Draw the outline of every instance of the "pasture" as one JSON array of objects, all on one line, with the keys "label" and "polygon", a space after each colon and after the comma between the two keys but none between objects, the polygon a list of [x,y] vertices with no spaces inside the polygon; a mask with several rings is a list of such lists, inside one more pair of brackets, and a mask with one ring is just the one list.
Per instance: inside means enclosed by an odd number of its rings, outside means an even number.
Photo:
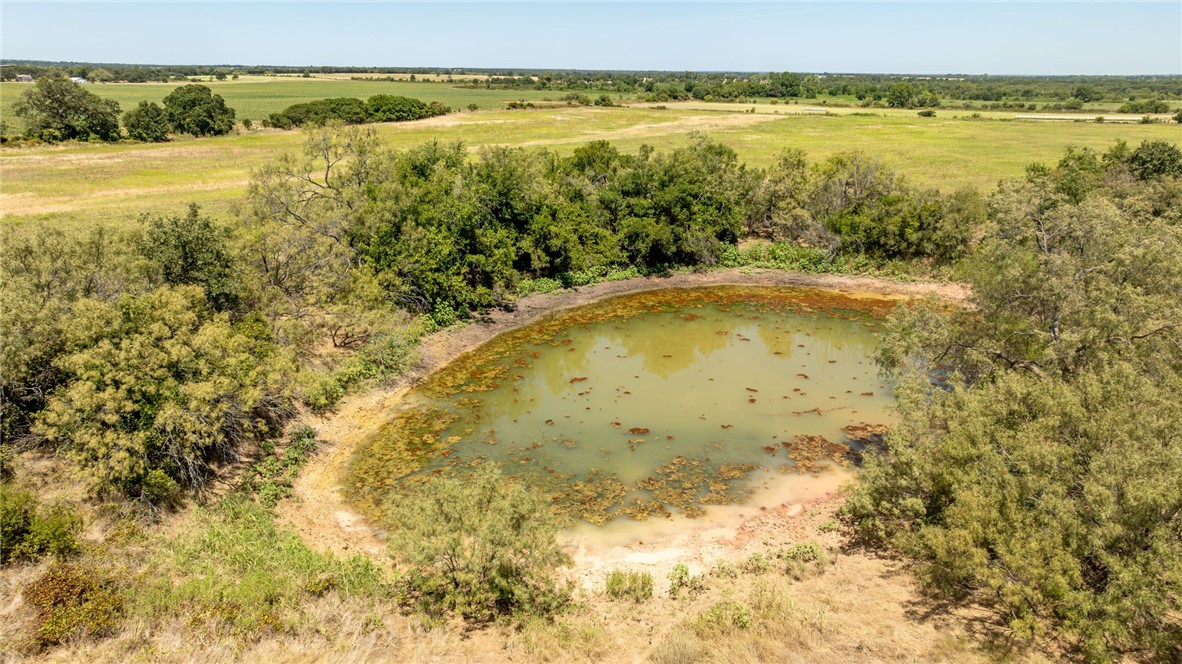
[{"label": "pasture", "polygon": [[[579,107],[464,112],[416,122],[377,125],[377,132],[394,147],[403,148],[433,140],[463,142],[471,151],[487,145],[548,147],[564,154],[591,140],[606,140],[629,152],[644,144],[667,148],[686,144],[690,132],[701,132],[731,147],[751,166],[770,165],[784,149],[802,148],[813,162],[842,151],[860,150],[877,157],[918,184],[949,191],[964,187],[992,188],[998,179],[1020,175],[1032,161],[1055,162],[1068,144],[1104,150],[1119,138],[1134,146],[1144,140],[1178,140],[1179,126],[1015,121],[998,112],[970,120],[965,112],[940,112],[937,118],[921,118],[912,113],[873,111],[802,115],[774,114],[794,107],[765,105],[748,114],[749,105],[667,104],[665,109]],[[248,183],[250,172],[280,154],[298,150],[304,138],[300,131],[257,130],[217,138],[180,139],[164,144],[69,144],[4,150],[0,166],[0,214],[8,224],[40,220],[58,223],[124,223],[144,213],[174,212],[190,201],[202,204],[213,214],[227,214]],[[268,90],[274,107],[313,98],[312,89],[328,90],[320,96],[345,94],[346,89],[365,95],[415,86],[455,95],[444,102],[459,105],[506,95],[505,91],[464,90],[431,83],[378,83],[296,79],[215,83],[233,107],[232,90],[249,92],[256,108],[264,108],[260,90]],[[147,90],[150,85],[94,86],[99,91],[124,89]],[[158,85],[161,97],[172,86]]]},{"label": "pasture", "polygon": [[[454,108],[466,108],[470,103],[486,109],[503,108],[511,100],[535,101],[560,98],[565,93],[549,91],[478,89],[456,87],[459,83],[420,81],[351,80],[348,75],[339,75],[305,78],[290,76],[242,76],[237,80],[201,80],[200,84],[208,87],[225,98],[227,105],[236,110],[237,120],[250,119],[258,121],[293,104],[334,97],[349,97],[366,98],[378,94],[400,95],[428,101],[437,101]],[[163,83],[113,83],[88,85],[87,89],[103,97],[116,100],[124,111],[132,109],[141,101],[160,101],[183,82]],[[12,106],[29,84],[2,82],[0,86],[0,115],[14,129],[20,126],[19,119],[11,117]]]}]

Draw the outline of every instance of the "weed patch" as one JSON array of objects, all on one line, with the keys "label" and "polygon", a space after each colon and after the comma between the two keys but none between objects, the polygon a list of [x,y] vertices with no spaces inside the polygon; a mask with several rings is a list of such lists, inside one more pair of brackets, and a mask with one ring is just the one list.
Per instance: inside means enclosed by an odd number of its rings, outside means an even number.
[{"label": "weed patch", "polygon": [[653,594],[653,579],[651,574],[646,572],[637,572],[614,570],[607,575],[606,590],[608,596],[614,599],[630,599],[638,603],[650,599]]},{"label": "weed patch", "polygon": [[94,568],[59,562],[50,567],[44,574],[24,588],[23,596],[38,612],[29,648],[39,650],[62,643],[70,639],[99,637],[109,634],[118,626],[123,610],[123,597],[114,580]]}]

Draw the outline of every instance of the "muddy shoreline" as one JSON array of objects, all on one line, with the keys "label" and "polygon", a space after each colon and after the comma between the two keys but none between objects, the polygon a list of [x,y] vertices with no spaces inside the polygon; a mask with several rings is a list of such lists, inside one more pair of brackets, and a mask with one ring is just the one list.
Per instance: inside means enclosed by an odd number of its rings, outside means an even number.
[{"label": "muddy shoreline", "polygon": [[[313,547],[345,556],[360,552],[381,557],[385,549],[382,533],[355,512],[344,499],[341,482],[353,451],[382,427],[389,413],[412,387],[456,358],[503,333],[530,324],[550,314],[619,295],[661,289],[736,285],[801,287],[833,290],[849,296],[900,299],[931,296],[953,301],[965,301],[969,290],[957,284],[929,282],[903,282],[871,277],[743,269],[680,274],[664,277],[644,277],[596,284],[549,294],[536,294],[520,299],[512,311],[494,311],[471,323],[441,331],[424,338],[420,346],[421,362],[417,368],[387,385],[346,398],[335,412],[325,417],[304,419],[317,430],[323,446],[296,480],[293,499],[279,505],[280,517]],[[762,539],[758,534],[789,533],[799,538],[818,524],[815,518],[799,519],[831,513],[839,500],[835,494],[826,494],[754,516],[737,528],[742,537],[679,538],[675,549],[654,541],[635,546],[617,546],[604,551],[580,550],[576,555],[576,575],[583,577],[613,560],[643,558],[667,562],[678,556],[704,564],[730,550],[743,550],[748,541]],[[663,549],[671,555],[636,556],[638,547],[653,553]],[[786,527],[784,521],[800,520],[799,527]]]}]

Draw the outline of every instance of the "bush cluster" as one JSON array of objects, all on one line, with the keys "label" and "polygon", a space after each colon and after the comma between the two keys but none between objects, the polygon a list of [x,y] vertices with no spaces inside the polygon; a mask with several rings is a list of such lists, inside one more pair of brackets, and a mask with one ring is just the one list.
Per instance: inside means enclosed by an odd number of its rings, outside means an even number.
[{"label": "bush cluster", "polygon": [[6,484],[0,484],[0,564],[23,560],[35,560],[45,555],[51,555],[61,560],[78,552],[79,546],[77,538],[82,526],[81,518],[70,504],[62,503],[40,508],[36,496],[28,492],[16,490]]},{"label": "bush cluster", "polygon": [[605,142],[593,142],[565,157],[543,150],[487,148],[473,161],[461,145],[430,144],[390,155],[366,129],[325,129],[312,132],[306,161],[279,163],[263,172],[251,190],[260,224],[289,237],[307,233],[306,241],[367,266],[399,306],[444,324],[475,309],[506,304],[517,294],[553,288],[554,281],[566,286],[683,266],[708,267],[728,261],[740,237],[755,236],[802,245],[820,252],[801,257],[809,262],[831,264],[838,253],[896,260],[923,256],[943,261],[963,254],[984,214],[983,199],[967,191],[946,196],[909,187],[901,178],[862,154],[842,154],[812,167],[796,152],[768,170],[745,168],[731,149],[697,135],[689,145],[663,154],[647,147],[628,155]]},{"label": "bush cluster", "polygon": [[30,646],[34,651],[57,645],[73,638],[101,637],[109,634],[119,625],[124,609],[123,596],[115,580],[95,568],[60,562],[50,567],[44,574],[26,586],[22,592],[23,598],[37,610],[37,616]]},{"label": "bush cluster", "polygon": [[1081,659],[1108,661],[1134,651],[1163,661],[1177,658],[1182,632],[1175,619],[1182,595],[1182,540],[1177,536],[1182,495],[1182,415],[1176,400],[1182,385],[1182,269],[1182,210],[1176,204],[1182,155],[1168,142],[1145,142],[1134,151],[1120,143],[1104,155],[1073,148],[1055,167],[1032,167],[1024,180],[1004,183],[989,199],[990,222],[964,270],[973,292],[972,306],[951,311],[932,305],[901,306],[892,316],[879,356],[884,367],[899,377],[900,420],[887,434],[884,453],[868,454],[863,472],[843,510],[844,518],[863,539],[897,548],[921,562],[921,576],[932,591],[947,599],[980,601],[993,607],[1018,635],[1029,637],[1052,632],[1061,636]]},{"label": "bush cluster", "polygon": [[1166,101],[1157,99],[1146,99],[1126,102],[1118,108],[1118,113],[1141,114],[1161,114],[1170,112],[1170,106]]},{"label": "bush cluster", "polygon": [[322,125],[333,122],[349,125],[376,122],[399,122],[423,119],[449,113],[450,109],[438,102],[427,103],[417,99],[391,95],[375,95],[366,100],[355,98],[331,98],[296,104],[276,113],[272,113],[263,121],[265,126],[283,129],[290,129],[296,127]]}]

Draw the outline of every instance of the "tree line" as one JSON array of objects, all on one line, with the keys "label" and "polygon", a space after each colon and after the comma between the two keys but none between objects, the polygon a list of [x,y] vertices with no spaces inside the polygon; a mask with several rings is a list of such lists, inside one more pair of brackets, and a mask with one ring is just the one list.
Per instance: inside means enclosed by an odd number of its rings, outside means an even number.
[{"label": "tree line", "polygon": [[260,75],[350,73],[457,75],[484,75],[484,80],[456,83],[461,85],[511,89],[611,92],[642,96],[657,101],[683,99],[816,98],[823,96],[840,96],[886,102],[893,85],[910,83],[925,95],[958,103],[977,102],[1016,105],[1048,100],[1070,110],[1073,103],[1158,101],[1182,98],[1182,77],[1166,75],[1126,76],[1015,76],[942,74],[914,75],[825,72],[702,72],[624,71],[400,67],[344,67],[218,66],[194,65],[163,66],[114,64],[7,62],[0,66],[0,80],[12,80],[20,73],[36,77],[63,74],[110,81],[172,81],[182,77],[209,76],[223,78],[240,74]]},{"label": "tree line", "polygon": [[41,77],[30,90],[23,91],[12,111],[25,122],[25,137],[46,142],[69,140],[94,141],[119,141],[126,134],[130,139],[151,142],[168,141],[169,134],[182,133],[197,136],[223,135],[233,131],[235,124],[235,111],[207,86],[191,84],[178,87],[163,99],[163,105],[143,100],[133,109],[123,114],[120,122],[120,105],[114,100],[106,99],[63,77]]}]

